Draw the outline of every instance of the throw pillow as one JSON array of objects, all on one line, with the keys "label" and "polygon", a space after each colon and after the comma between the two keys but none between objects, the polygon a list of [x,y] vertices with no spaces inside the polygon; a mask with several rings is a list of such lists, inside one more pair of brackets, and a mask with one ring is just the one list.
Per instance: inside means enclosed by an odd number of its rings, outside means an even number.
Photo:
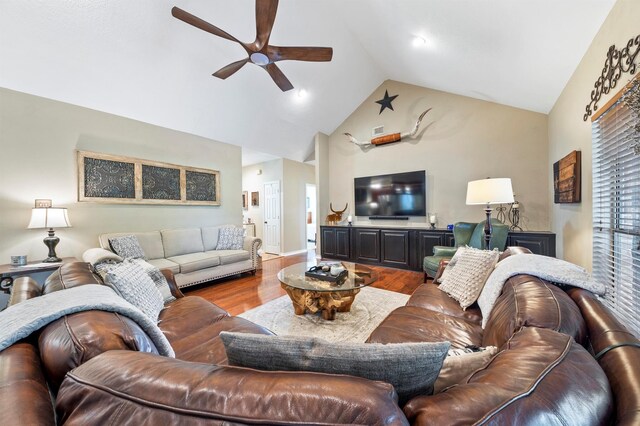
[{"label": "throw pillow", "polygon": [[499,257],[499,252],[497,249],[493,250],[482,250],[469,247],[460,247],[456,253],[461,252],[457,261],[439,287],[443,291],[458,301],[463,310],[472,305],[478,298],[488,277],[493,270]]},{"label": "throw pillow", "polygon": [[434,386],[434,394],[439,393],[451,386],[460,383],[471,374],[487,365],[492,358],[497,354],[498,348],[494,346],[488,346],[477,352],[465,350],[450,350],[447,357],[446,357]]},{"label": "throw pillow", "polygon": [[140,259],[134,259],[133,261],[142,267],[153,281],[157,288],[160,292],[162,296],[163,300],[165,304],[177,300],[172,294],[166,278],[158,268],[144,260]]},{"label": "throw pillow", "polygon": [[115,237],[109,239],[109,243],[113,251],[120,256],[124,258],[139,258],[146,259],[145,253],[140,245],[138,240],[135,235],[127,235],[125,236]]},{"label": "throw pillow", "polygon": [[462,250],[458,249],[454,254],[454,256],[452,257],[447,265],[443,271],[443,272],[437,281],[438,283],[442,283],[444,280],[449,274],[457,262],[459,260],[460,256],[464,250]]},{"label": "throw pillow", "polygon": [[450,342],[425,343],[375,344],[331,343],[321,339],[289,336],[271,336],[241,333],[223,332],[219,334],[225,346],[229,365],[240,366],[269,371],[306,371],[357,376],[373,380],[382,381],[392,384],[398,394],[401,406],[411,398],[420,395],[430,395],[444,359],[450,346]]},{"label": "throw pillow", "polygon": [[243,248],[244,238],[244,229],[232,226],[228,226],[220,228],[218,242],[215,250],[239,250]]},{"label": "throw pillow", "polygon": [[106,283],[116,290],[120,296],[139,309],[153,321],[157,322],[160,311],[164,308],[163,297],[153,281],[142,267],[129,258],[118,264],[110,265],[104,274],[104,279]]}]

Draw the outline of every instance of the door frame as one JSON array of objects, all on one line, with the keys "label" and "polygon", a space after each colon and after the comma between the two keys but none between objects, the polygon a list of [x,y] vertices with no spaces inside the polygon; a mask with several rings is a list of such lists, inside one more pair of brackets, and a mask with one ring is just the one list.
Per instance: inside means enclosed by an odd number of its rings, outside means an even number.
[{"label": "door frame", "polygon": [[[283,232],[282,220],[283,216],[283,199],[282,182],[279,180],[275,180],[273,181],[263,182],[263,192],[264,202],[262,203],[263,221],[266,222],[266,206],[267,202],[266,195],[266,190],[265,188],[267,185],[278,184],[279,197],[278,201],[279,211],[280,214],[278,224],[279,238],[278,251],[278,255],[282,254]],[[267,251],[266,248],[267,245],[265,240],[263,241],[263,251],[266,253],[273,253]],[[263,238],[266,240],[266,228],[263,223]]]}]

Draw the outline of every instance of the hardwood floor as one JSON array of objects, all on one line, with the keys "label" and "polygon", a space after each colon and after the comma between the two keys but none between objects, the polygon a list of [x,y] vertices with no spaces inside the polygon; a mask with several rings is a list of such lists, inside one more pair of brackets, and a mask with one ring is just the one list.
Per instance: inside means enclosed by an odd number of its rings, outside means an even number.
[{"label": "hardwood floor", "polygon": [[[226,279],[187,288],[182,290],[185,294],[203,297],[226,310],[233,316],[261,305],[286,294],[277,278],[277,273],[283,268],[289,265],[315,259],[315,251],[309,251],[308,253],[284,257],[263,261],[261,270],[257,271],[256,275],[244,274]],[[406,294],[410,294],[423,282],[423,273],[383,267],[369,266],[378,272],[380,278],[371,286]]]}]

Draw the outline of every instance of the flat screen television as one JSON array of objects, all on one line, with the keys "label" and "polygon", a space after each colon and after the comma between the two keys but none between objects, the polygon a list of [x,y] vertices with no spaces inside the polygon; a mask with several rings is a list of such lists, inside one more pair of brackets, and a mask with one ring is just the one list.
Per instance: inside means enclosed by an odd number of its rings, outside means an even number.
[{"label": "flat screen television", "polygon": [[426,216],[426,174],[424,170],[410,172],[354,178],[355,198],[355,216],[395,217],[402,216]]}]

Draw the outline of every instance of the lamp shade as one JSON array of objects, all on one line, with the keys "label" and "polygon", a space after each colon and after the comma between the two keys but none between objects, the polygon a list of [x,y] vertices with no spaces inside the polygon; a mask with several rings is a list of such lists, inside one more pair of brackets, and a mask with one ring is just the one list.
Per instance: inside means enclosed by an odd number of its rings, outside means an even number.
[{"label": "lamp shade", "polygon": [[71,227],[66,208],[33,208],[32,210],[31,219],[28,228],[62,228]]},{"label": "lamp shade", "polygon": [[513,203],[514,199],[511,181],[511,178],[489,178],[487,179],[478,180],[468,182],[466,201],[466,205],[483,205],[507,203]]}]

